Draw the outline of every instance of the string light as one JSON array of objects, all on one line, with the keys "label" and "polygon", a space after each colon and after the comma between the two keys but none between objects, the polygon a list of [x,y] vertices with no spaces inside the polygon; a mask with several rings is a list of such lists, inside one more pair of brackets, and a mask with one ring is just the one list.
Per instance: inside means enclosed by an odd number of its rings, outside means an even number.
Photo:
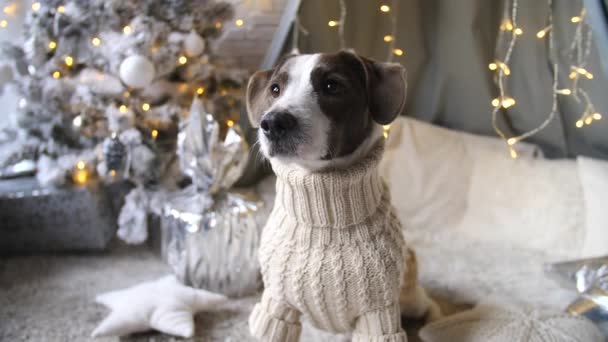
[{"label": "string light", "polygon": [[548,32],[552,28],[550,24],[549,26],[548,26],[537,32],[536,37],[540,39],[544,38]]},{"label": "string light", "polygon": [[60,71],[54,71],[52,75],[53,78],[56,79],[60,78],[61,76],[61,75]]},{"label": "string light", "polygon": [[37,11],[40,10],[41,6],[42,5],[38,2],[33,2],[35,3],[32,3],[31,7],[33,11]]},{"label": "string light", "polygon": [[89,177],[88,172],[86,169],[79,169],[75,171],[73,175],[73,182],[78,185],[83,185],[87,183]]},{"label": "string light", "polygon": [[179,64],[183,65],[187,63],[188,60],[187,57],[182,55],[178,59]]},{"label": "string light", "polygon": [[66,56],[64,60],[66,65],[69,67],[71,67],[72,66],[74,61],[73,62],[73,57],[72,57],[68,55],[69,56]]},{"label": "string light", "polygon": [[220,29],[222,27],[222,23],[220,22],[216,22],[214,26],[215,26],[216,29]]},{"label": "string light", "polygon": [[234,122],[233,120],[227,120],[226,124],[227,124],[228,127],[233,127],[235,123]]},{"label": "string light", "polygon": [[147,111],[150,110],[150,104],[148,103],[143,103],[141,107],[143,111]]},{"label": "string light", "polygon": [[123,94],[123,95],[125,98],[129,98],[131,94],[130,93],[129,91],[125,91]]},{"label": "string light", "polygon": [[404,53],[402,49],[397,48],[393,50],[393,53],[397,56],[402,56]]},{"label": "string light", "polygon": [[196,93],[199,95],[203,95],[205,91],[204,87],[199,87],[198,89],[197,87]]},{"label": "string light", "polygon": [[380,11],[384,12],[385,13],[389,12],[390,10],[390,6],[386,5],[381,5],[380,7]]},{"label": "string light", "polygon": [[244,25],[244,21],[242,19],[238,19],[235,21],[235,25],[239,27],[243,26]]},{"label": "string light", "polygon": [[382,126],[383,128],[383,135],[386,140],[388,137],[388,136],[390,129],[390,125],[384,125]]},{"label": "string light", "polygon": [[123,27],[123,33],[127,35],[129,35],[132,31],[132,30],[131,26],[127,25]]},{"label": "string light", "polygon": [[77,169],[82,170],[84,170],[86,166],[86,163],[85,162],[81,160],[82,161],[78,161],[76,165]]},{"label": "string light", "polygon": [[57,7],[57,12],[62,13],[62,14],[65,13],[65,7],[62,5],[61,5]]},{"label": "string light", "polygon": [[125,113],[129,112],[128,111],[128,109],[126,105],[121,105],[119,108],[119,112],[124,114]]},{"label": "string light", "polygon": [[97,47],[101,45],[101,39],[98,37],[94,37],[93,39],[92,37],[91,44]]},{"label": "string light", "polygon": [[50,41],[48,44],[48,48],[51,50],[53,50],[57,47],[57,43],[54,41]]},{"label": "string light", "polygon": [[3,12],[8,15],[12,15],[16,13],[17,5],[16,3],[12,3],[7,5],[3,8]]},{"label": "string light", "polygon": [[338,22],[334,20],[330,20],[328,23],[329,28],[330,27],[334,27],[338,26]]},{"label": "string light", "polygon": [[155,139],[157,138],[159,134],[158,130],[154,129],[151,132],[151,136],[154,140]]},{"label": "string light", "polygon": [[110,170],[110,175],[111,177],[115,177],[117,173],[116,170]]},{"label": "string light", "polygon": [[[575,127],[580,128],[589,125],[595,120],[601,119],[602,115],[596,111],[585,90],[580,88],[578,80],[582,76],[589,80],[593,79],[593,74],[585,68],[586,62],[590,53],[591,37],[592,33],[585,21],[585,10],[583,6],[579,16],[572,17],[571,22],[578,24],[570,48],[569,56],[574,59],[567,77],[573,82],[567,87],[558,87],[560,68],[557,62],[553,63],[552,109],[541,124],[535,128],[516,136],[509,137],[497,126],[497,114],[500,108],[508,108],[516,104],[515,99],[505,96],[504,76],[508,76],[510,72],[508,65],[514,49],[517,36],[523,34],[523,29],[517,27],[518,0],[509,0],[505,7],[504,19],[501,23],[498,41],[505,38],[504,31],[515,31],[502,46],[506,46],[506,51],[502,62],[498,60],[487,65],[491,71],[500,70],[497,80],[499,91],[499,96],[491,101],[493,107],[492,114],[492,126],[499,136],[504,139],[508,146],[511,158],[517,158],[517,150],[513,147],[516,143],[529,137],[544,129],[554,118],[558,110],[558,104],[557,95],[572,95],[576,101],[585,103],[585,110],[579,119],[575,123]],[[558,52],[555,46],[555,39],[552,28],[553,23],[552,0],[547,0],[549,9],[548,20],[548,25],[536,33],[536,37],[540,39],[549,36],[548,50],[550,59],[556,61]]]},{"label": "string light", "polygon": [[2,28],[6,28],[8,25],[8,21],[6,20],[1,20],[0,23],[0,27]]},{"label": "string light", "polygon": [[75,117],[72,122],[75,127],[81,127],[82,125],[82,117],[79,115]]},{"label": "string light", "polygon": [[392,35],[385,35],[383,38],[384,41],[387,42],[392,42],[394,38],[393,37]]}]

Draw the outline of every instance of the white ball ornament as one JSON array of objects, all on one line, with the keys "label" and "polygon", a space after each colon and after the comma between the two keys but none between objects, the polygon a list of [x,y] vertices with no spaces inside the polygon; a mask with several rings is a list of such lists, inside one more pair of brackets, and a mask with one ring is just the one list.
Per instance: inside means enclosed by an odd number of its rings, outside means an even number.
[{"label": "white ball ornament", "polygon": [[120,65],[119,74],[122,81],[127,85],[133,88],[143,88],[149,85],[155,77],[155,68],[151,61],[142,55],[135,55],[126,58]]},{"label": "white ball ornament", "polygon": [[204,51],[205,47],[205,41],[199,34],[194,31],[191,31],[184,40],[184,51],[188,57],[195,57],[200,55]]}]

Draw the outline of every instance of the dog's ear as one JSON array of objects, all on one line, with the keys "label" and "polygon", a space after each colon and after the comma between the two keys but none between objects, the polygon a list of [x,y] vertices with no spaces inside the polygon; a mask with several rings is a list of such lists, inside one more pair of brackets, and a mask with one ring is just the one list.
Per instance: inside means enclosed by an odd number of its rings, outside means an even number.
[{"label": "dog's ear", "polygon": [[269,103],[270,100],[267,92],[268,84],[274,70],[270,69],[268,70],[258,71],[251,76],[248,83],[246,97],[246,104],[249,120],[254,128],[258,128],[264,109]]},{"label": "dog's ear", "polygon": [[390,124],[403,110],[405,105],[407,87],[406,78],[406,70],[402,65],[395,63],[389,63],[379,62],[366,58],[358,56],[364,66],[369,96],[369,107],[373,120],[379,124],[384,125]]}]

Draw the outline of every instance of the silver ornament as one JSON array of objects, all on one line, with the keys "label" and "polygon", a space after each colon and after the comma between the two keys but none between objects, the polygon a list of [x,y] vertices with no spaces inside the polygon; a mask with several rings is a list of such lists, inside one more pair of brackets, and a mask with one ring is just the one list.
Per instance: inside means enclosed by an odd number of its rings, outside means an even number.
[{"label": "silver ornament", "polygon": [[183,42],[184,46],[184,51],[188,57],[194,57],[198,56],[202,54],[205,48],[205,41],[196,31],[191,31],[186,37]]}]

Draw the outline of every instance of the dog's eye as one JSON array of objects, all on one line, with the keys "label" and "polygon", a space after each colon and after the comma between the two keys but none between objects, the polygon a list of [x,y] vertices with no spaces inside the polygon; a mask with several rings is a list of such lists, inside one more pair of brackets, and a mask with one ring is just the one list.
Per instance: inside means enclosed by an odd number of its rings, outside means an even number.
[{"label": "dog's eye", "polygon": [[326,79],[323,85],[323,91],[327,94],[331,95],[335,95],[340,91],[340,87],[339,83],[335,80],[331,79]]},{"label": "dog's eye", "polygon": [[274,97],[278,97],[280,94],[280,88],[278,84],[272,84],[270,88],[272,96]]}]

